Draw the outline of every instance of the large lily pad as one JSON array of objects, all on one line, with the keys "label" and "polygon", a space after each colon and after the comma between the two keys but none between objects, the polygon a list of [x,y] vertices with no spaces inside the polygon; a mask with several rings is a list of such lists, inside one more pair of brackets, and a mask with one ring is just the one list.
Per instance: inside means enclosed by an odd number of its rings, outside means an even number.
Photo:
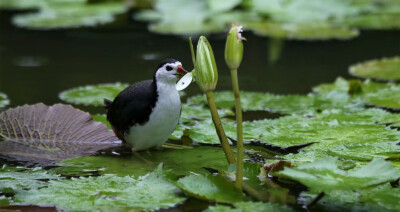
[{"label": "large lily pad", "polygon": [[[249,92],[241,91],[241,97],[242,107],[244,111],[255,110],[264,110],[281,113],[290,114],[308,115],[317,113],[323,110],[328,109],[342,108],[358,110],[361,109],[360,106],[349,101],[349,97],[345,94],[339,93],[332,93],[332,94],[323,96],[311,94],[307,95],[277,95],[268,93],[256,92]],[[232,109],[234,106],[234,98],[232,92],[225,91],[223,92],[215,92],[214,97],[217,107],[224,109]],[[198,104],[202,105],[206,105],[206,99],[202,94],[188,99],[188,105],[194,105]]]},{"label": "large lily pad", "polygon": [[104,98],[112,100],[124,89],[129,86],[129,84],[116,82],[118,83],[112,83],[93,85],[89,85],[82,87],[75,88],[61,92],[59,96],[61,99],[69,103],[96,106],[103,106]]},{"label": "large lily pad", "polygon": [[233,183],[228,181],[223,177],[219,175],[215,176],[209,175],[204,176],[202,175],[193,175],[193,174],[180,179],[175,184],[185,192],[190,194],[190,195],[200,199],[209,200],[226,203],[235,203],[242,200],[243,194],[237,189]]},{"label": "large lily pad", "polygon": [[73,0],[61,1],[47,0],[37,13],[22,14],[14,16],[12,20],[15,25],[27,28],[44,30],[66,28],[75,28],[85,26],[94,26],[109,23],[115,20],[114,16],[125,12],[126,8],[121,2],[104,2],[96,4],[87,4],[85,0]]},{"label": "large lily pad", "polygon": [[0,9],[37,9],[44,5],[46,1],[42,0],[3,0],[1,1],[0,2]]},{"label": "large lily pad", "polygon": [[98,177],[78,178],[74,178],[67,180],[50,181],[45,188],[33,189],[26,191],[22,191],[16,194],[14,201],[18,203],[26,204],[47,205],[56,205],[58,209],[72,211],[121,210],[156,210],[162,208],[167,208],[172,207],[184,201],[186,198],[179,195],[179,189],[168,181],[168,179],[162,169],[161,165],[151,173],[136,180],[130,176],[120,177],[113,175],[107,175]]},{"label": "large lily pad", "polygon": [[51,163],[67,158],[93,154],[99,150],[121,145],[121,141],[102,123],[93,121],[89,113],[84,112],[67,105],[57,104],[50,107],[40,103],[35,105],[26,105],[6,110],[0,114],[0,135],[5,141],[0,142],[1,149],[0,156],[7,159],[30,162],[31,163]]},{"label": "large lily pad", "polygon": [[391,58],[386,58],[379,60],[374,60],[368,61],[351,66],[349,70],[350,74],[351,74],[358,77],[366,78],[370,78],[382,80],[400,80],[400,58],[398,57],[395,57]]},{"label": "large lily pad", "polygon": [[318,192],[327,192],[335,190],[352,190],[365,188],[396,180],[400,177],[400,171],[394,168],[391,163],[379,158],[374,160],[368,164],[355,171],[346,172],[338,168],[337,162],[337,158],[331,157],[319,160],[312,163],[303,165],[296,168],[291,168],[285,167],[284,171],[278,172],[279,176],[286,177],[300,182],[308,187],[313,191]]},{"label": "large lily pad", "polygon": [[0,108],[5,106],[9,104],[9,101],[6,94],[0,92]]}]

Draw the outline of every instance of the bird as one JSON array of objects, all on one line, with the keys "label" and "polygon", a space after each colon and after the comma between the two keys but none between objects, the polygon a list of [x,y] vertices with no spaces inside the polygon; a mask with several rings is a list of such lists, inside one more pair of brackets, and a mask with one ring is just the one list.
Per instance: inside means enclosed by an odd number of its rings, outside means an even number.
[{"label": "bird", "polygon": [[104,98],[104,102],[107,114],[107,119],[117,137],[128,144],[134,152],[148,149],[161,147],[168,139],[175,129],[179,121],[181,113],[181,103],[180,96],[175,86],[178,79],[185,75],[187,72],[183,67],[181,62],[174,59],[166,59],[159,64],[154,74],[153,79],[137,82],[126,88],[117,95],[113,101]]}]

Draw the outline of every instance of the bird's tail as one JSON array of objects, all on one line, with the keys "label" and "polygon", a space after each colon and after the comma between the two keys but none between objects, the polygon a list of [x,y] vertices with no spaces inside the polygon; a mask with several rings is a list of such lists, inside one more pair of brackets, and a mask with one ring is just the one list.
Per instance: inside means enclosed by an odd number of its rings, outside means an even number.
[{"label": "bird's tail", "polygon": [[105,110],[106,108],[107,110],[111,107],[112,103],[112,101],[107,99],[104,99]]}]

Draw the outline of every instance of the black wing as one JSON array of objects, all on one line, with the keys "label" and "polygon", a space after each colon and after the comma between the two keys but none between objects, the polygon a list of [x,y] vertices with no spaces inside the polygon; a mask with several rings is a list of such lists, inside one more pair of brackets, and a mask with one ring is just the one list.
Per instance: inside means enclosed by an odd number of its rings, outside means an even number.
[{"label": "black wing", "polygon": [[154,80],[149,80],[136,83],[123,90],[114,100],[110,106],[106,104],[107,112],[107,119],[114,128],[122,133],[127,132],[132,125],[138,124],[142,125],[148,121],[151,112],[154,107],[158,97],[157,90]]}]

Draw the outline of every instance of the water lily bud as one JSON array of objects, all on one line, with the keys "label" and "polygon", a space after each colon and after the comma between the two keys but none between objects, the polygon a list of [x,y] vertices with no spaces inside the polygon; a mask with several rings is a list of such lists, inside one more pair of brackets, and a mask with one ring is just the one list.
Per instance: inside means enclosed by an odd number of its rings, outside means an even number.
[{"label": "water lily bud", "polygon": [[202,36],[198,40],[195,62],[195,79],[199,86],[204,92],[211,91],[215,90],[218,79],[218,73],[216,64],[213,52],[211,46],[208,41],[206,37]]},{"label": "water lily bud", "polygon": [[244,40],[241,33],[243,32],[242,27],[243,26],[233,26],[230,30],[227,37],[225,49],[225,60],[228,66],[231,70],[235,70],[239,67],[242,60],[243,52],[243,45],[242,40]]}]

